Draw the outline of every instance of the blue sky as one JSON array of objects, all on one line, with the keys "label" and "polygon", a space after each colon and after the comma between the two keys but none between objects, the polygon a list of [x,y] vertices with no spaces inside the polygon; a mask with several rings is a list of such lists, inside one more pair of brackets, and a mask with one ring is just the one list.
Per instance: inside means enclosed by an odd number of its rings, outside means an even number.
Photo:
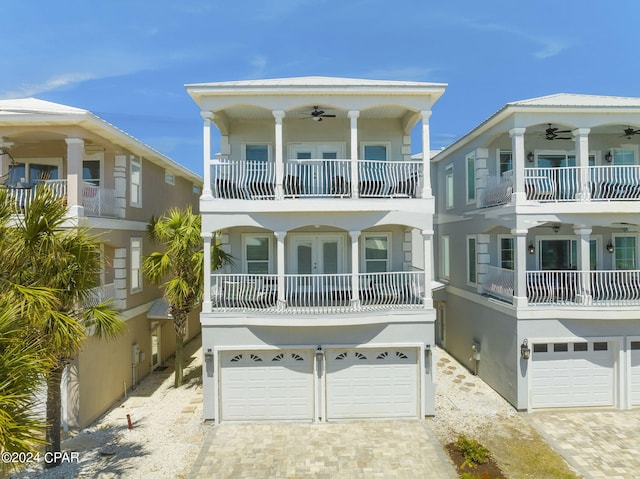
[{"label": "blue sky", "polygon": [[444,148],[508,102],[562,92],[640,97],[640,64],[638,60],[640,4],[637,0],[478,1],[330,0],[153,0],[70,0],[48,1],[0,0],[2,19],[0,98],[36,97],[89,110],[194,171],[202,175],[202,123],[197,106],[186,93],[183,85],[191,83],[314,75],[449,83],[448,89],[436,105],[430,121],[432,148]]}]

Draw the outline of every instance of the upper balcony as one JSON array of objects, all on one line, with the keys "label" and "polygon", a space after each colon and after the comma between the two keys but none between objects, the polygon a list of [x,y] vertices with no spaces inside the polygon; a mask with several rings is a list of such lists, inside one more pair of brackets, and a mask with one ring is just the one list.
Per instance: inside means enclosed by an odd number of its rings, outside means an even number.
[{"label": "upper balcony", "polygon": [[288,159],[284,161],[281,185],[279,185],[276,165],[274,161],[248,161],[232,160],[225,157],[219,157],[212,161],[212,172],[211,185],[212,197],[220,199],[267,200],[294,198],[423,198],[424,172],[423,161],[403,160],[392,161],[336,159]]}]

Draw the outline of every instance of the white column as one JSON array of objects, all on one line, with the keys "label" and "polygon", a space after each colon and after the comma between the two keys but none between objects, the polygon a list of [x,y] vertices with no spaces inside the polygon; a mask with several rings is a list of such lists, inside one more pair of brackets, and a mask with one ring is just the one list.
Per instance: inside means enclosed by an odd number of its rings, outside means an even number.
[{"label": "white column", "polygon": [[127,248],[125,247],[114,249],[114,256],[113,263],[114,275],[115,305],[116,309],[123,311],[127,309],[127,300],[128,296],[127,281],[127,273],[128,269],[127,258]]},{"label": "white column", "polygon": [[432,191],[430,179],[430,132],[429,119],[432,113],[431,111],[421,111],[420,115],[422,123],[422,140],[423,162],[423,181],[422,198],[427,198],[432,196]]},{"label": "white column", "polygon": [[14,144],[4,140],[3,137],[0,137],[0,149],[3,149],[0,153],[0,177],[4,177],[4,176],[8,175],[9,166],[11,163],[11,158],[9,155],[7,150]]},{"label": "white column", "polygon": [[431,290],[432,277],[433,251],[433,240],[432,242],[434,231],[432,230],[422,230],[424,254],[424,295],[423,304],[425,309],[432,309],[433,307],[432,288]]},{"label": "white column", "polygon": [[360,307],[359,284],[359,239],[361,232],[359,231],[350,231],[349,233],[351,240],[351,271],[352,269],[351,288],[352,293],[351,304],[352,308],[357,309]]},{"label": "white column", "polygon": [[203,259],[204,265],[203,272],[204,270],[204,291],[202,309],[203,313],[212,312],[211,289],[211,250],[213,233],[209,232],[202,232],[201,235],[204,241]]},{"label": "white column", "polygon": [[357,198],[359,194],[359,186],[358,163],[359,154],[358,131],[358,119],[361,112],[354,110],[348,111],[348,116],[350,119],[350,139],[351,145],[350,149],[351,171],[351,198]]},{"label": "white column", "polygon": [[274,110],[272,113],[275,119],[275,168],[276,182],[275,193],[276,199],[284,199],[284,194],[283,182],[284,180],[284,157],[283,134],[283,120],[285,116],[285,112],[280,110]]},{"label": "white column", "polygon": [[514,288],[513,305],[517,308],[526,307],[528,303],[526,291],[526,255],[528,254],[527,239],[528,229],[512,229],[511,234],[515,237],[514,246]]},{"label": "white column", "polygon": [[593,229],[582,224],[574,226],[574,232],[577,236],[577,269],[579,273],[580,280],[580,286],[576,296],[576,301],[580,304],[591,304],[592,300],[590,274],[590,235]]},{"label": "white column", "polygon": [[213,200],[211,185],[211,122],[214,117],[214,113],[207,111],[202,111],[201,115],[204,121],[203,124],[203,163],[204,181],[201,200]]},{"label": "white column", "polygon": [[522,203],[526,201],[525,182],[524,178],[526,157],[524,143],[525,128],[514,128],[509,131],[512,141],[512,153],[513,175],[513,184],[512,203],[517,204]]},{"label": "white column", "polygon": [[67,150],[67,203],[70,215],[77,217],[84,216],[84,209],[82,205],[82,168],[84,153],[84,141],[80,138],[66,138]]},{"label": "white column", "polygon": [[278,309],[285,309],[287,302],[285,286],[285,243],[286,231],[281,231],[279,232],[274,232],[277,243],[276,257],[277,267],[277,305]]},{"label": "white column", "polygon": [[576,194],[576,199],[585,201],[591,198],[589,166],[589,147],[588,136],[590,132],[590,128],[578,128],[572,132],[575,139],[576,163],[579,168],[579,190]]}]

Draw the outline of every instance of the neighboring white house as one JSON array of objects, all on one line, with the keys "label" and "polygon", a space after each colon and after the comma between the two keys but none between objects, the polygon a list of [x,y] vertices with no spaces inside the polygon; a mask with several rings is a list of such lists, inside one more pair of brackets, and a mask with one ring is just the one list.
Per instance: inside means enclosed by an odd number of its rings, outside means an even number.
[{"label": "neighboring white house", "polygon": [[561,94],[509,103],[434,158],[431,166],[436,203],[436,277],[449,284],[436,300],[438,342],[520,410],[551,407],[610,406],[624,409],[640,405],[640,148],[640,99],[566,94]]},{"label": "neighboring white house", "polygon": [[[175,351],[175,336],[166,311],[162,306],[162,290],[143,281],[142,257],[162,247],[151,243],[146,234],[146,225],[152,215],[159,216],[171,207],[197,206],[201,183],[199,176],[86,110],[32,98],[0,100],[0,188],[6,189],[19,205],[25,205],[40,185],[47,184],[59,195],[65,197],[68,208],[68,227],[85,226],[99,237],[104,263],[100,286],[89,301],[100,301],[111,298],[127,326],[122,335],[111,341],[90,338],[81,352],[65,370],[62,387],[62,418],[64,427],[84,427],[101,414]],[[189,338],[198,334],[197,313],[190,318]]]},{"label": "neighboring white house", "polygon": [[[201,315],[203,355],[204,418],[226,421],[275,419],[317,421],[357,418],[397,417],[420,418],[434,413],[434,380],[431,350],[434,340],[435,313],[431,295],[431,270],[434,200],[431,193],[428,162],[411,160],[411,131],[420,124],[423,151],[429,151],[429,122],[432,106],[445,91],[445,84],[315,77],[186,85],[187,91],[200,108],[204,122],[204,189],[200,203],[205,249],[214,241],[235,258],[233,264],[212,272],[205,257],[205,296]],[[221,152],[211,155],[211,124],[219,129]]]}]

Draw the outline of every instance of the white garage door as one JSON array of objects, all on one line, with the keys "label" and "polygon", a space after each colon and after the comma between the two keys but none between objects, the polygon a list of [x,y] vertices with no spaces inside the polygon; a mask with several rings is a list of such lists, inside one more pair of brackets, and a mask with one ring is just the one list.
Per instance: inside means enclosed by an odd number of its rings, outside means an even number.
[{"label": "white garage door", "polygon": [[614,360],[613,353],[610,343],[603,341],[589,342],[534,344],[532,356],[532,385],[531,400],[532,408],[590,406],[608,406],[613,405],[614,397]]},{"label": "white garage door", "polygon": [[631,356],[631,376],[630,380],[631,394],[631,404],[635,406],[640,405],[640,341],[632,341],[630,354]]},{"label": "white garage door", "polygon": [[326,349],[327,419],[365,418],[418,417],[418,381],[417,350],[413,348],[386,348],[384,349]]},{"label": "white garage door", "polygon": [[247,420],[279,420],[283,419],[300,420],[312,420],[314,408],[313,395],[313,352],[306,350],[278,350],[276,351],[244,351],[222,352],[221,358],[220,398],[221,402],[221,417],[222,421]]}]

